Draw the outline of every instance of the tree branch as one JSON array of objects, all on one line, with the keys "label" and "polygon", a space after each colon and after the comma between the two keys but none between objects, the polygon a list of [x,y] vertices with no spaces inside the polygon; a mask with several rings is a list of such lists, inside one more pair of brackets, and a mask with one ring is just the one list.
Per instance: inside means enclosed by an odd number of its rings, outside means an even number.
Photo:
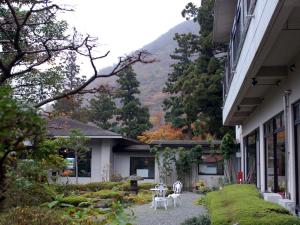
[{"label": "tree branch", "polygon": [[[35,107],[38,108],[48,103],[73,95],[78,94],[83,91],[85,93],[84,89],[95,80],[99,78],[108,77],[110,77],[116,75],[121,71],[131,65],[135,63],[139,62],[147,64],[155,62],[155,59],[151,58],[150,59],[147,57],[151,54],[144,50],[143,50],[142,51],[136,52],[135,55],[129,56],[125,58],[119,58],[119,62],[117,64],[110,73],[106,74],[98,74],[96,67],[94,69],[94,75],[88,79],[85,83],[78,87],[65,93],[59,94],[55,96],[42,101],[36,104]],[[90,60],[91,64],[95,65],[93,61],[95,61],[94,60],[90,58]]]}]

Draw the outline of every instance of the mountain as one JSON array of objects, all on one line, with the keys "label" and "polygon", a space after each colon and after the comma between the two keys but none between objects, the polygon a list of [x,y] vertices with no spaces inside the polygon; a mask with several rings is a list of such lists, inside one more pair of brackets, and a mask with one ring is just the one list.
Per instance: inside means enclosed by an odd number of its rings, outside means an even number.
[{"label": "mountain", "polygon": [[[166,94],[162,93],[162,90],[167,78],[170,71],[170,65],[173,63],[170,57],[177,45],[176,41],[173,40],[175,33],[199,33],[199,25],[191,21],[185,21],[172,28],[152,42],[144,46],[142,49],[149,51],[157,61],[157,62],[149,64],[135,64],[133,67],[138,76],[137,77],[140,83],[140,91],[141,89],[140,99],[143,105],[148,106],[152,116],[162,111],[161,105]],[[106,83],[112,83],[116,78],[110,78],[108,79],[100,79],[96,81],[94,85]],[[101,72],[110,71],[112,67],[101,70]]]}]

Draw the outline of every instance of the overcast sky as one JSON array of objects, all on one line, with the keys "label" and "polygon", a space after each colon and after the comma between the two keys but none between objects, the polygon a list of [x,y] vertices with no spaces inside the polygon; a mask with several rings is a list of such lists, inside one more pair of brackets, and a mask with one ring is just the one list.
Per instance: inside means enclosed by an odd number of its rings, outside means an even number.
[{"label": "overcast sky", "polygon": [[[83,35],[87,33],[99,39],[100,46],[99,51],[103,53],[110,49],[110,56],[98,63],[99,69],[111,65],[117,61],[118,57],[139,49],[157,38],[164,33],[176,25],[184,21],[184,19],[181,15],[182,10],[188,2],[192,2],[200,6],[200,0],[113,0],[58,0],[59,3],[67,4],[74,7],[75,12],[67,13],[65,18],[71,26],[75,26]],[[87,71],[86,64],[81,66],[85,74]]]}]

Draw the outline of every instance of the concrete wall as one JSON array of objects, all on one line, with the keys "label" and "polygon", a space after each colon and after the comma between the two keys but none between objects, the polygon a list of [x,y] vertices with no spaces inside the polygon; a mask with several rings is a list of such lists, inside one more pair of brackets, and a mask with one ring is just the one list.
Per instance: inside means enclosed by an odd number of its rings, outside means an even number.
[{"label": "concrete wall", "polygon": [[289,165],[289,169],[288,173],[289,177],[288,188],[290,193],[293,200],[295,199],[295,163],[294,159],[295,155],[293,118],[292,113],[292,105],[300,99],[300,65],[300,56],[290,63],[295,63],[297,69],[293,72],[289,72],[288,77],[281,83],[279,87],[275,87],[268,91],[264,98],[263,102],[256,110],[244,123],[242,127],[242,131],[240,137],[240,143],[243,144],[243,138],[254,130],[258,128],[260,133],[260,169],[261,167],[260,176],[261,190],[264,191],[265,189],[265,162],[263,128],[263,124],[276,115],[284,110],[284,105],[283,98],[285,90],[291,90],[289,107],[288,114],[289,117],[288,122],[288,131],[289,135],[286,141],[288,141]]},{"label": "concrete wall", "polygon": [[[116,173],[120,174],[122,177],[126,177],[130,176],[130,157],[154,157],[154,154],[153,154],[149,152],[114,152],[113,155],[113,159],[114,163],[113,168],[113,172]],[[158,176],[158,171],[156,163],[155,164],[155,168],[154,175],[155,179],[146,179],[143,181],[155,181]]]},{"label": "concrete wall", "polygon": [[[115,143],[113,139],[91,139],[88,144],[88,148],[89,147],[92,149],[91,160],[91,177],[79,177],[78,182],[78,183],[83,184],[93,182],[108,181],[111,175],[113,162],[112,149],[112,148],[114,144]],[[57,182],[62,183],[76,183],[76,178],[74,177],[60,177],[57,181]]]},{"label": "concrete wall", "polygon": [[218,175],[198,175],[198,180],[204,180],[205,184],[209,187],[219,187],[220,183],[219,182],[220,178],[224,179],[224,176]]}]

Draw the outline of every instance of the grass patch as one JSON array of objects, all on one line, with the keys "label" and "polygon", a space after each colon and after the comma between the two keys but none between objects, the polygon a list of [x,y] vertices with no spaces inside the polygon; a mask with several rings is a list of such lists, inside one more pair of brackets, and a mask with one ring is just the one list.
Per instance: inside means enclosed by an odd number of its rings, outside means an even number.
[{"label": "grass patch", "polygon": [[206,205],[208,209],[211,216],[212,225],[229,225],[237,223],[241,225],[300,225],[300,220],[290,214],[288,211],[276,204],[265,201],[259,197],[259,193],[256,189],[254,185],[248,185],[231,185],[227,186],[222,190],[208,193],[206,197]]}]

